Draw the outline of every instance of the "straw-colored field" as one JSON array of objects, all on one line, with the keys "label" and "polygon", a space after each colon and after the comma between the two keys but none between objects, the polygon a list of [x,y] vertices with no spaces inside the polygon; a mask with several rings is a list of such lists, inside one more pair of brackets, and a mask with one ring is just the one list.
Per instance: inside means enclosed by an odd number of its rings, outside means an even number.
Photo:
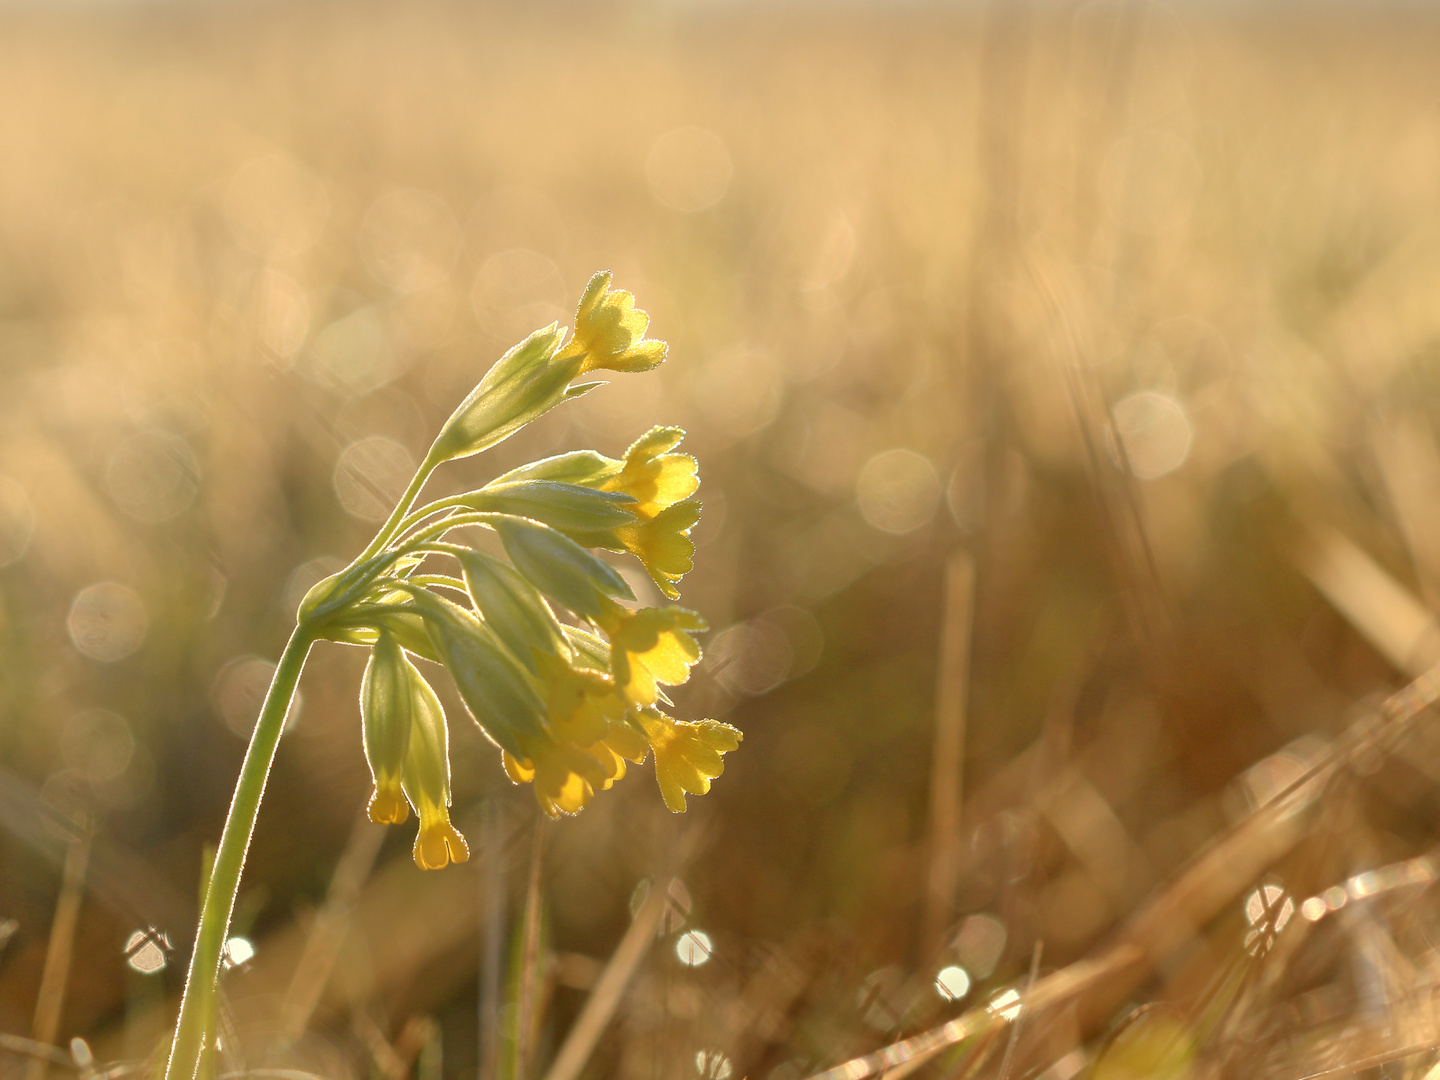
[{"label": "straw-colored field", "polygon": [[[1440,602],[1440,23],[1419,11],[1232,9],[1112,1],[864,9],[425,4],[152,6],[0,11],[0,1033],[0,1077],[37,1075],[21,1039],[86,1039],[98,1061],[143,1062],[161,1042],[183,982],[204,845],[215,842],[260,698],[305,589],[360,551],[447,414],[506,346],[572,310],[590,274],[610,267],[672,349],[660,371],[622,376],[436,482],[457,491],[543,453],[592,446],[614,457],[652,423],[682,424],[704,477],[696,563],[681,600],[710,620],[709,655],[675,699],[679,716],[724,718],[746,732],[712,791],[672,818],[646,765],[534,842],[539,814],[450,696],[456,820],[476,856],[464,867],[423,874],[407,858],[414,830],[358,823],[369,788],[356,702],[361,650],[318,649],[272,777],[236,913],[254,958],[225,976],[224,1074],[266,1065],[340,1078],[545,1076],[587,1000],[602,1013],[582,1076],[796,1080],[963,1014],[1004,1023],[1011,1011],[966,1013],[1010,987],[1033,995],[1020,1021],[926,1060],[915,1075],[1071,1078],[1098,1058],[1096,1077],[1302,1077],[1394,1057],[1385,1077],[1421,1077],[1437,1060],[1435,875],[1437,747],[1423,712],[1400,736],[1363,727],[1380,697],[1440,658],[1430,606]],[[631,973],[612,960],[636,908],[660,920]],[[1114,1022],[1145,1001],[1167,1003],[1107,1043]],[[543,932],[523,949],[526,901]],[[1275,799],[1312,766],[1322,781]]]}]

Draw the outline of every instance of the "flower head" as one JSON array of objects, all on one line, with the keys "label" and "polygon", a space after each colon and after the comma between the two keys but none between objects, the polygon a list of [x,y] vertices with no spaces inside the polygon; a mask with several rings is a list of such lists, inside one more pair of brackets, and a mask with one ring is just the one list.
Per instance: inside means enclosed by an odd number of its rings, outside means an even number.
[{"label": "flower head", "polygon": [[[666,687],[684,683],[701,654],[695,635],[706,627],[699,615],[680,607],[638,608],[626,578],[593,548],[638,557],[667,598],[678,598],[678,581],[692,568],[695,546],[688,536],[700,516],[696,459],[676,450],[685,433],[677,427],[652,427],[615,460],[591,450],[560,454],[516,468],[476,490],[415,508],[417,494],[436,465],[492,447],[560,402],[596,386],[573,383],[585,371],[645,371],[665,359],[666,345],[646,338],[649,320],[628,292],[612,289],[608,272],[594,275],[579,302],[573,335],[554,325],[535,332],[497,361],[444,425],[406,493],[365,551],[352,564],[310,590],[299,609],[300,624],[312,636],[373,649],[360,689],[365,751],[376,786],[369,813],[377,822],[400,822],[412,807],[421,821],[413,855],[423,869],[467,860],[466,843],[451,822],[447,723],[438,698],[411,661],[412,654],[444,666],[477,726],[499,747],[506,772],[516,783],[528,783],[547,815],[575,813],[653,752],[661,792],[671,810],[684,810],[686,794],[704,792],[740,739],[739,731],[714,721],[678,722],[659,711]],[[467,524],[489,527],[501,542],[504,558],[456,542],[452,531]],[[459,577],[429,567],[435,556],[458,560]]]},{"label": "flower head", "polygon": [[610,601],[598,622],[611,641],[611,669],[616,687],[626,700],[636,706],[652,706],[659,697],[659,685],[678,685],[688,680],[690,668],[700,659],[700,649],[692,634],[707,629],[705,621],[693,612],[676,606],[628,610]]},{"label": "flower head", "polygon": [[699,487],[698,464],[692,455],[671,452],[685,436],[682,428],[656,426],[640,437],[627,449],[621,469],[599,483],[600,490],[628,495],[636,501],[633,511],[642,519],[654,518],[660,511],[692,496]]},{"label": "flower head", "polygon": [[594,275],[588,284],[578,306],[573,337],[561,354],[561,358],[580,357],[580,373],[598,369],[605,369],[623,372],[636,372],[648,370],[660,364],[666,357],[667,347],[664,342],[644,339],[650,318],[644,311],[635,307],[633,297],[627,290],[610,290],[611,273],[604,271]]},{"label": "flower head", "polygon": [[708,792],[712,780],[723,772],[723,754],[737,748],[744,735],[737,729],[715,720],[677,721],[653,709],[639,711],[638,721],[654,754],[657,779],[666,806],[678,814],[687,810],[685,793],[702,794]]}]

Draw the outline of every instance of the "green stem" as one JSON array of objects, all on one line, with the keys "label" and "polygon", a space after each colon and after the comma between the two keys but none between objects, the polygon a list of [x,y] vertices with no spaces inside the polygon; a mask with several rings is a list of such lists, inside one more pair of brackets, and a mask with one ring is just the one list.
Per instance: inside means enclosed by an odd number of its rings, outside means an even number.
[{"label": "green stem", "polygon": [[427,518],[444,510],[466,505],[467,494],[448,497],[430,503],[406,515],[394,531],[395,537],[403,534]]},{"label": "green stem", "polygon": [[419,467],[390,515],[365,550],[351,562],[351,566],[357,565],[381,551],[397,531],[430,475],[438,465],[429,455]]},{"label": "green stem", "polygon": [[294,631],[279,661],[249,743],[216,854],[205,896],[165,1080],[192,1080],[197,1071],[212,1018],[221,956],[227,936],[243,867],[270,767],[313,637],[303,624]]}]

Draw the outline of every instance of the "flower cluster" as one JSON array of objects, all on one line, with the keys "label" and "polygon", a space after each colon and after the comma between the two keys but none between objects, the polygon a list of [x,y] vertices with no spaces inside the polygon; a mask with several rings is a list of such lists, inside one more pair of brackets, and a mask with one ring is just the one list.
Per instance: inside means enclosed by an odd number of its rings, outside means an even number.
[{"label": "flower cluster", "polygon": [[[665,687],[684,683],[701,653],[694,635],[706,628],[700,616],[679,606],[639,607],[626,581],[595,549],[629,554],[641,562],[667,598],[674,600],[695,551],[688,535],[700,516],[695,458],[676,451],[684,432],[659,426],[642,436],[618,460],[587,450],[532,462],[472,491],[413,508],[421,487],[438,465],[488,449],[560,403],[599,384],[572,382],[589,371],[646,371],[665,359],[666,344],[644,338],[649,317],[603,273],[592,278],[581,299],[572,336],[556,325],[537,331],[502,357],[444,425],[397,509],[355,563],[312,588],[300,607],[300,623],[314,637],[372,648],[361,689],[364,746],[375,784],[369,814],[376,823],[400,823],[413,807],[419,819],[414,861],[427,870],[468,859],[467,844],[451,822],[447,716],[413,657],[441,664],[482,732],[500,749],[505,770],[516,783],[529,783],[546,814],[574,813],[624,775],[627,765],[652,757],[664,802],[676,813],[686,809],[686,793],[705,793],[742,736],[734,727],[711,720],[684,722],[667,715]],[[476,524],[494,531],[507,558],[501,559],[447,539],[453,529]]]}]

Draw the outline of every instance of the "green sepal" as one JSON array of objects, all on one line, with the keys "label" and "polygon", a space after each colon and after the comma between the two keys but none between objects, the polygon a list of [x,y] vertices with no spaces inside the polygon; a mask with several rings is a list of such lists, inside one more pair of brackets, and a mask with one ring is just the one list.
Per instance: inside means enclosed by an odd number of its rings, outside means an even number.
[{"label": "green sepal", "polygon": [[493,446],[566,399],[568,383],[580,372],[577,360],[554,362],[565,332],[555,323],[532,334],[497,361],[446,422],[426,458],[431,465],[471,455]]},{"label": "green sepal", "polygon": [[511,657],[495,635],[469,612],[417,586],[403,585],[414,599],[418,610],[424,617],[427,631],[443,666],[448,670],[460,696],[478,725],[494,742],[517,757],[523,757],[522,740],[542,738],[545,730],[545,705],[526,671]]},{"label": "green sepal", "polygon": [[616,597],[633,600],[634,596],[628,585],[615,569],[558,531],[538,522],[512,517],[500,517],[492,524],[516,569],[542,593],[582,618],[594,620],[606,610],[607,598]]},{"label": "green sepal", "polygon": [[580,450],[553,456],[528,463],[498,477],[491,486],[525,480],[547,480],[586,486],[595,486],[618,474],[625,464],[592,450]]},{"label": "green sepal", "polygon": [[448,806],[451,800],[448,749],[448,728],[443,707],[430,684],[413,666],[405,662],[412,717],[411,732],[402,774],[404,791],[416,813],[421,814],[423,805]]},{"label": "green sepal", "polygon": [[578,627],[564,624],[563,631],[572,649],[578,667],[608,673],[610,669],[611,655],[609,643],[600,635]]},{"label": "green sepal", "polygon": [[633,497],[620,493],[605,492],[572,483],[545,479],[532,479],[504,482],[496,482],[463,497],[463,505],[473,510],[506,513],[539,521],[568,534],[608,533],[637,521],[635,513],[630,509],[635,503]]},{"label": "green sepal", "polygon": [[467,551],[457,556],[470,597],[487,625],[517,659],[538,675],[537,654],[546,654],[568,660],[569,650],[560,624],[539,593],[515,569],[499,560],[476,551]]},{"label": "green sepal", "polygon": [[360,696],[363,746],[377,793],[371,809],[372,818],[385,822],[403,819],[404,807],[398,792],[410,737],[412,722],[412,693],[409,674],[409,664],[402,649],[391,635],[380,631],[362,678]]}]

